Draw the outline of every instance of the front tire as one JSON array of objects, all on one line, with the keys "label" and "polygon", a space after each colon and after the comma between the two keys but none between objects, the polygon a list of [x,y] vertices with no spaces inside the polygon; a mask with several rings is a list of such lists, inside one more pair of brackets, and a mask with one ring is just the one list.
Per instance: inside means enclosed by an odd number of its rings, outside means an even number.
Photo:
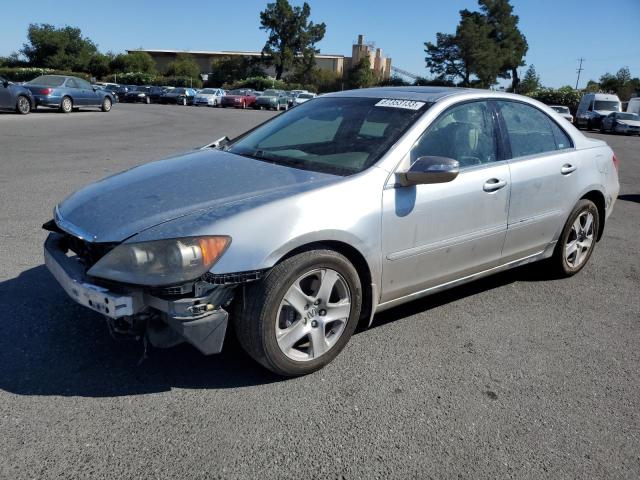
[{"label": "front tire", "polygon": [[31,109],[31,104],[29,100],[26,96],[22,95],[21,95],[17,97],[16,108],[16,112],[22,115],[25,115],[30,113]]},{"label": "front tire", "polygon": [[61,102],[60,111],[63,113],[71,113],[73,110],[73,102],[71,98],[67,96],[63,97],[63,98]]},{"label": "front tire", "polygon": [[186,98],[182,98],[181,103],[182,106],[186,106],[187,104],[188,103]]},{"label": "front tire", "polygon": [[581,199],[573,210],[564,227],[551,260],[556,271],[561,277],[567,277],[575,275],[586,265],[592,254],[597,240],[599,230],[600,220],[598,209],[594,203],[587,199]]},{"label": "front tire", "polygon": [[271,371],[284,376],[293,376],[309,374],[327,365],[340,353],[352,335],[358,323],[362,301],[362,288],[356,269],[342,254],[329,250],[313,250],[292,256],[274,267],[262,281],[249,285],[237,296],[234,319],[236,335],[243,349],[255,360]]}]

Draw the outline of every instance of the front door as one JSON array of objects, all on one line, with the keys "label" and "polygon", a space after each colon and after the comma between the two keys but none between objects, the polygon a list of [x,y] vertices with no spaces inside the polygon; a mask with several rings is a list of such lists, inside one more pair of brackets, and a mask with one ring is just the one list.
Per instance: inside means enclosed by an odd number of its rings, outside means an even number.
[{"label": "front door", "polygon": [[431,124],[409,154],[411,163],[422,156],[438,156],[452,158],[460,162],[460,172],[457,178],[447,183],[403,187],[394,182],[393,175],[383,193],[383,261],[382,302],[389,301],[470,275],[498,265],[506,233],[510,188],[510,168],[500,149],[493,110],[488,101],[474,101],[451,107]]}]

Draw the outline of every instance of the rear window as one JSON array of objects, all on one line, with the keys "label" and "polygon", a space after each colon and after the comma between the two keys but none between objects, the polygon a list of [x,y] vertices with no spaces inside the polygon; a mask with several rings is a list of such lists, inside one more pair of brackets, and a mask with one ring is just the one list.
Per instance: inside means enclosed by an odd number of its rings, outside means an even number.
[{"label": "rear window", "polygon": [[34,85],[42,85],[52,87],[57,87],[62,86],[65,80],[65,77],[54,76],[48,75],[40,76],[26,83]]},{"label": "rear window", "polygon": [[620,106],[619,102],[613,101],[596,100],[594,103],[594,110],[615,111],[620,111]]}]

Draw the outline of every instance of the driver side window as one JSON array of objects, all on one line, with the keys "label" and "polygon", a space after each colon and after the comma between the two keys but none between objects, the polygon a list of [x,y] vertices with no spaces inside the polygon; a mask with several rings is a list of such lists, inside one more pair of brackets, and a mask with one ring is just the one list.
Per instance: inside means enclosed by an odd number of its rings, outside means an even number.
[{"label": "driver side window", "polygon": [[487,101],[471,102],[456,106],[447,110],[431,124],[423,135],[414,146],[411,152],[411,163],[413,164],[418,158],[426,156],[436,156],[445,157],[457,160],[462,168],[494,162],[498,159],[497,148],[497,140],[492,113]]}]

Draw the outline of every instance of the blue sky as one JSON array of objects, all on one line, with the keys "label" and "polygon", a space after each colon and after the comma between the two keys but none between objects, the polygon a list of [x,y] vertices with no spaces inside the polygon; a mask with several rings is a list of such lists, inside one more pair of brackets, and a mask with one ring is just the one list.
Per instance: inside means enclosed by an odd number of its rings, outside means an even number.
[{"label": "blue sky", "polygon": [[[259,28],[259,14],[268,0],[243,0],[239,2],[194,0],[183,2],[153,0],[93,2],[65,0],[30,0],[27,8],[19,8],[17,3],[11,8],[4,8],[0,21],[0,55],[6,55],[19,48],[26,39],[26,28],[29,23],[50,23],[60,26],[67,24],[80,27],[84,34],[96,42],[101,50],[117,52],[132,48],[215,50],[260,50],[267,36]],[[615,73],[620,66],[629,66],[633,76],[640,76],[640,0],[617,0],[611,3],[591,0],[511,0],[516,12],[520,17],[520,26],[529,43],[526,64],[534,64],[545,85],[556,87],[576,82],[577,58],[584,57],[581,85],[607,72]],[[420,75],[428,75],[424,65],[423,42],[434,40],[436,32],[454,32],[461,8],[476,9],[476,0],[308,0],[312,9],[312,20],[327,23],[326,37],[319,45],[323,53],[349,55],[352,44],[360,33],[383,49],[384,54],[392,57],[394,65]]]}]

